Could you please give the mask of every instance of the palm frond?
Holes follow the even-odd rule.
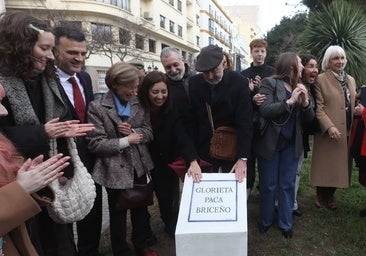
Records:
[[[366,58],[366,19],[363,14],[357,6],[341,0],[335,0],[328,6],[324,7],[324,11],[318,12],[312,12],[309,17],[309,21],[305,30],[300,37],[300,48],[302,52],[307,52],[313,54],[318,57],[319,63],[325,51],[330,45],[339,45],[344,48],[347,56],[348,62],[345,70],[356,79],[358,85],[366,83],[366,69],[365,65],[362,65]]]

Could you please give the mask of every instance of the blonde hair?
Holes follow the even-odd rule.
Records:
[[[118,62],[111,66],[108,70],[106,74],[105,81],[108,88],[111,89],[115,86],[118,85],[127,86],[134,81],[139,79],[139,70],[134,66],[130,64],[122,62]]]

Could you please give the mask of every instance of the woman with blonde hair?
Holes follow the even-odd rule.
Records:
[[[121,191],[133,188],[134,184],[147,184],[147,175],[153,168],[153,163],[149,153],[147,145],[153,138],[149,112],[142,107],[136,95],[136,91],[139,84],[139,70],[130,64],[119,62],[109,68],[106,74],[105,81],[110,90],[100,98],[90,103],[88,111],[88,121],[95,125],[95,130],[89,133],[87,137],[89,150],[95,155],[96,159],[92,175],[95,182],[105,187],[107,191],[109,208],[111,242],[113,255],[134,255],[126,240],[127,218],[127,206],[117,207],[120,203],[119,198]],[[132,228],[132,242],[138,255],[145,256],[153,256],[158,255],[148,247],[157,242],[153,235],[150,226],[147,205],[130,209]]]

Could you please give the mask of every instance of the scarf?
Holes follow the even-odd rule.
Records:
[[[122,103],[118,97],[112,92],[113,97],[114,101],[118,116],[122,118],[121,119],[125,120],[129,118],[131,113],[131,106],[129,102],[125,103],[127,104],[122,104]]]
[[[351,108],[350,110],[351,104],[350,97],[350,93],[348,85],[348,80],[347,73],[343,71],[338,74],[332,71],[332,73],[333,73],[340,84],[342,88],[344,95],[345,100],[345,104],[347,123],[347,130],[349,130],[351,126]]]

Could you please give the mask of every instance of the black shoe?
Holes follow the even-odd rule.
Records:
[[[175,232],[172,227],[168,226],[170,225],[165,224],[164,226],[164,230],[168,235],[171,239],[175,239]]]
[[[362,210],[361,210],[359,214],[361,218],[362,217],[366,217],[366,208]]]
[[[151,235],[151,236],[147,238],[144,242],[144,244],[146,244],[148,246],[152,246],[156,244],[157,244],[158,241],[156,237],[154,236],[156,235]]]
[[[270,227],[267,227],[260,224],[258,224],[258,228],[260,233],[266,233]]]
[[[283,237],[287,239],[288,239],[292,238],[293,234],[292,229],[287,229],[289,230],[283,230],[282,233]]]
[[[293,210],[293,215],[298,216],[296,217],[301,217],[302,213],[302,211],[298,208],[295,210]]]

